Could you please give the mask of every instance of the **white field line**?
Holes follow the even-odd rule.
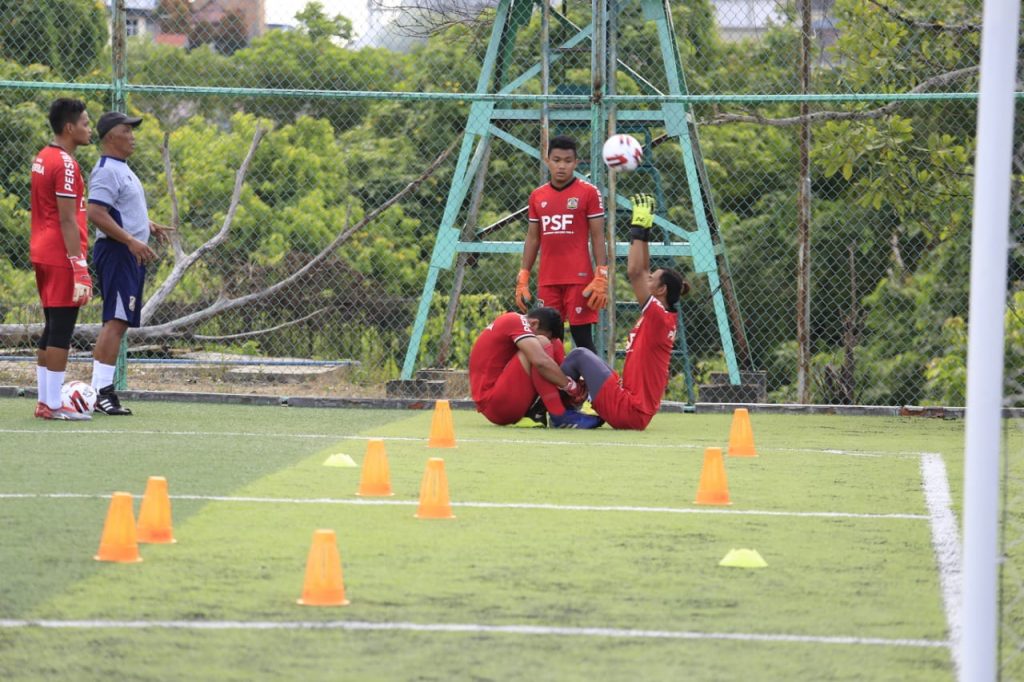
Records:
[[[743,515],[750,516],[859,519],[900,520],[928,520],[928,516],[920,514],[900,513],[860,513],[817,511],[811,512],[709,508],[692,508],[580,505],[564,505],[541,503],[469,502],[451,502],[452,507],[530,510],[598,512]],[[382,500],[335,498],[288,498],[175,494],[169,497],[173,500],[189,500],[234,503],[378,506],[418,506],[418,500]],[[0,500],[33,499],[105,499],[110,495],[71,493],[0,493]]]
[[[429,438],[361,435],[262,432],[194,431],[119,430],[79,428],[60,428],[56,429],[0,429],[0,433],[23,434],[52,434],[58,431],[63,434],[127,435],[131,436],[146,435],[190,437],[273,438],[316,439],[338,441],[365,441],[372,438],[380,438],[386,441],[403,442],[426,442]],[[873,458],[894,457],[919,457],[921,452],[899,451],[864,451],[833,449],[793,448],[776,448],[758,447],[761,452],[787,452],[823,454]],[[573,440],[538,440],[499,438],[459,438],[458,443],[527,445],[534,446],[578,446],[585,443]],[[622,447],[646,449],[691,450],[703,451],[709,444],[685,443],[659,444],[587,441],[586,447]]]
[[[706,640],[886,646],[899,647],[938,648],[948,647],[949,643],[943,640],[874,638],[870,637],[794,635],[762,633],[724,633],[689,631],[624,629],[620,628],[466,624],[345,621],[304,622],[288,621],[190,621],[36,620],[0,619],[0,628],[9,629],[27,628],[64,629],[170,629],[193,630],[337,630],[360,631],[412,631],[416,632],[529,635],[651,639]]]
[[[946,467],[940,453],[922,453],[920,465],[926,504],[928,508],[933,546],[936,557],[954,666],[959,672],[961,660],[961,615],[962,598],[961,585],[962,559],[958,525],[951,508],[952,499],[949,491]]]

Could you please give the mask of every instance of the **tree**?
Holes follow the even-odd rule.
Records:
[[[189,0],[160,0],[157,15],[158,23],[161,31],[165,33],[188,34],[192,21],[192,6]]]
[[[73,80],[89,72],[95,65],[108,40],[107,17],[102,4],[88,0],[36,0],[32,2],[17,0],[0,0],[0,55],[24,65],[39,64],[47,66],[64,79]]]
[[[352,21],[342,15],[338,14],[333,17],[328,17],[325,13],[322,3],[315,1],[307,4],[304,9],[295,15],[295,19],[299,21],[299,29],[305,32],[312,40],[317,41],[325,39],[329,40],[338,39],[343,45],[352,39]]]

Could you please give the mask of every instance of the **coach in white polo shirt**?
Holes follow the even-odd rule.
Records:
[[[144,188],[127,163],[135,147],[134,129],[143,122],[141,118],[128,116],[119,112],[107,112],[100,117],[96,127],[100,140],[101,155],[89,178],[87,216],[97,230],[93,253],[93,263],[98,275],[98,283],[103,302],[102,327],[94,349],[92,384],[98,391],[96,411],[111,415],[131,415],[131,410],[122,406],[114,390],[114,378],[117,356],[122,338],[129,327],[139,327],[146,264],[157,258],[156,254],[148,245],[150,234],[165,240],[168,228],[149,220]]]

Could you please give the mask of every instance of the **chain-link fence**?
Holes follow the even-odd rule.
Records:
[[[544,3],[525,0],[380,0],[306,5],[287,27],[267,27],[264,13],[276,1],[124,0],[124,51],[108,7],[86,0],[0,1],[0,249],[0,343],[6,356],[28,358],[41,317],[28,256],[29,170],[34,155],[50,138],[45,112],[54,96],[83,97],[93,120],[124,97],[129,111],[145,117],[130,164],[144,182],[153,219],[178,226],[178,240],[151,270],[143,327],[130,335],[129,368],[157,359],[211,358],[346,364],[332,391],[379,395],[385,383],[426,367],[464,368],[475,333],[512,304],[529,192],[545,180],[538,152],[543,134],[571,134],[580,140],[581,172],[607,193],[609,180],[596,152],[611,120],[646,144],[645,163],[638,172],[616,174],[617,239],[625,242],[630,194],[655,194],[664,248],[656,261],[682,270],[695,287],[681,307],[686,352],[674,364],[668,399],[701,400],[701,386],[742,377],[764,385],[762,398],[774,402],[962,405],[980,2],[813,0],[808,4],[765,0],[587,0]],[[80,317],[79,346],[89,348],[101,310],[91,302]],[[611,334],[619,347],[636,311],[619,301]],[[631,292],[620,257],[614,287],[622,300]],[[77,150],[84,171],[92,169],[99,151],[93,145]],[[1021,288],[1024,257],[1012,259],[1013,287]],[[1014,225],[1021,226],[1019,181],[1015,186]],[[434,246],[453,229],[450,251]],[[1024,152],[1017,151],[1014,173],[1023,173]]]

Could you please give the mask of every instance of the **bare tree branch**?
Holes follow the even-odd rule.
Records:
[[[391,197],[368,213],[357,223],[351,226],[346,219],[345,229],[328,245],[300,269],[274,285],[247,295],[231,299],[220,297],[208,307],[160,325],[145,326],[129,330],[128,334],[134,340],[150,340],[185,334],[191,328],[219,314],[263,299],[294,283],[325,260],[354,234],[375,220],[385,211],[416,189],[434,174],[448,158],[456,146],[455,141],[430,164],[426,170]],[[26,342],[41,333],[43,324],[0,324],[0,340],[7,342]],[[75,340],[82,342],[94,342],[102,325],[85,324],[75,327]],[[235,213],[231,209],[224,225],[230,230],[230,221]],[[236,177],[243,177],[251,153]],[[255,137],[252,153],[258,141]]]
[[[756,113],[752,114],[719,114],[710,119],[700,121],[701,125],[721,125],[731,123],[751,123],[779,127],[798,125],[805,120],[811,123],[827,121],[880,119],[893,113],[905,102],[897,100],[874,109],[859,111],[829,111],[815,112],[805,115],[780,118],[769,118]],[[979,70],[979,66],[971,66],[941,74],[926,80],[907,92],[912,94],[924,92],[976,74]]]
[[[346,228],[329,244],[301,268],[279,282],[267,288],[240,297],[228,299],[222,297],[206,308],[160,325],[141,328],[128,331],[133,338],[149,338],[165,336],[179,333],[221,313],[249,304],[267,297],[294,283],[329,257],[339,246],[347,241],[351,236],[376,219],[385,211],[418,187],[434,173],[450,155],[455,147],[454,142],[440,154],[420,176],[410,182],[398,192],[368,213],[357,224],[349,226],[346,220]]]
[[[200,341],[221,341],[239,339],[266,334],[298,324],[317,316],[329,310],[331,306],[327,306],[319,309],[302,317],[282,323],[278,325],[268,328],[243,332],[235,334],[215,336],[205,335],[192,335],[191,338]]]
[[[911,28],[936,32],[957,34],[976,33],[981,32],[981,26],[970,22],[961,24],[949,24],[942,22],[936,22],[920,21],[907,16],[899,12],[888,5],[878,0],[868,0],[869,3],[874,5],[897,21]]]
[[[465,26],[471,29],[480,29],[489,28],[492,23],[490,17],[485,16],[485,11],[493,7],[496,3],[485,0],[407,0],[397,7],[392,0],[371,0],[371,8],[376,11],[394,14],[393,26],[401,31],[403,35],[419,38],[426,38],[443,32],[454,26]]]
[[[251,162],[262,139],[269,129],[257,124],[250,147],[241,165],[236,173],[235,183],[227,213],[219,231],[212,237],[190,254],[184,255],[180,247],[180,239],[175,251],[175,264],[171,272],[145,304],[141,312],[141,321],[144,326],[185,274],[187,270],[207,253],[224,242],[227,238],[238,207],[245,179]],[[165,170],[170,188],[172,187],[169,157],[165,138]]]
[[[182,259],[184,254],[181,244],[181,238],[178,230],[180,222],[179,206],[173,179],[169,146],[170,131],[166,131],[164,135],[162,149],[162,156],[167,185],[169,199],[171,204],[171,219],[170,226],[175,229],[169,234],[176,262]]]

